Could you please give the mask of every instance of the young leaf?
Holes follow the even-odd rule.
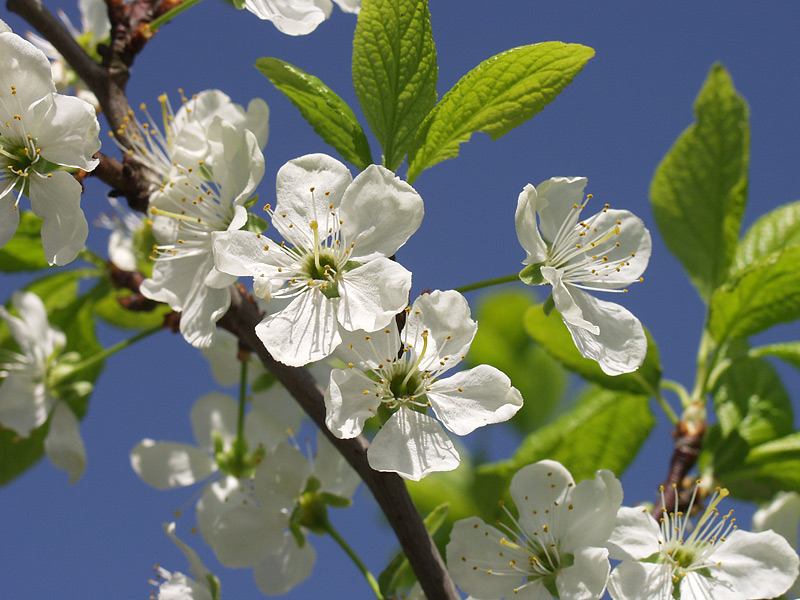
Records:
[[[752,449],[743,461],[729,470],[718,475],[719,482],[730,490],[731,494],[739,498],[754,501],[768,501],[780,490],[800,492],[800,431],[758,446]]]
[[[777,208],[759,218],[750,228],[738,244],[731,269],[732,274],[737,274],[749,268],[752,264],[774,252],[780,251],[790,246],[800,245],[800,200]]]
[[[587,380],[598,384],[608,389],[651,395],[658,387],[661,376],[661,368],[657,346],[646,330],[648,345],[647,354],[643,363],[636,372],[613,376],[605,375],[597,362],[583,357],[576,348],[571,336],[560,315],[555,310],[546,316],[541,305],[530,307],[525,314],[524,325],[525,331],[566,368],[577,373]]]
[[[344,101],[319,79],[284,61],[269,57],[264,57],[257,60],[255,65],[299,110],[301,114],[323,140],[335,148],[344,159],[354,164],[361,170],[373,163],[368,141],[353,111]]]
[[[800,369],[800,342],[787,342],[752,348],[747,354],[754,357],[775,356]]]
[[[20,222],[14,237],[4,246],[0,250],[0,271],[7,272],[30,271],[34,270],[45,269],[49,267],[43,251],[40,232],[42,220],[29,211],[25,211],[20,214]]]
[[[449,91],[445,94],[420,127],[409,154],[408,182],[413,182],[422,171],[444,160],[457,156],[460,144],[467,141],[475,131],[485,131],[495,140],[538,113],[562,91],[582,69],[584,65],[594,54],[594,50],[586,46],[556,42],[544,42],[512,49],[487,59],[468,73]]]
[[[791,246],[782,251],[772,253],[753,264],[747,269],[715,291],[711,299],[709,326],[709,330],[717,341],[735,338],[744,338],[782,322],[790,321],[800,318],[800,246]]]
[[[670,251],[680,260],[703,300],[708,302],[713,291],[725,281],[736,248],[741,221],[746,201],[749,152],[748,110],[745,101],[738,95],[726,70],[719,64],[713,66],[694,106],[697,122],[683,132],[657,169],[651,184],[650,195],[657,224]]]
[[[355,91],[364,114],[384,153],[384,166],[393,171],[397,170],[409,149],[420,124],[436,103],[436,87],[438,71],[427,0],[364,0],[355,31],[352,68]]]
[[[557,460],[570,470],[576,480],[593,477],[597,469],[608,468],[619,476],[636,456],[642,443],[646,440],[655,422],[646,396],[592,388],[573,410],[552,423],[530,434],[524,441],[511,459],[496,464],[479,467],[478,474],[496,473],[510,479],[516,471],[526,465],[546,458]]]
[[[94,314],[108,324],[125,329],[141,329],[153,327],[162,323],[165,316],[171,311],[167,304],[160,304],[151,311],[136,311],[125,309],[119,300],[131,296],[133,292],[126,290],[113,288],[108,281],[103,281],[97,284],[98,288],[102,287],[103,294],[98,290],[97,300],[93,303],[92,308]]]

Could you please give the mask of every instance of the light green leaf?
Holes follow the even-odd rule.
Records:
[[[726,280],[736,247],[747,194],[747,172],[749,157],[749,133],[747,104],[737,93],[726,70],[719,64],[713,66],[694,106],[697,121],[683,133],[658,167],[651,184],[650,195],[657,224],[670,251],[680,260],[703,300],[708,302],[713,291]]]
[[[373,163],[367,139],[353,111],[344,101],[319,79],[284,61],[269,57],[263,57],[256,61],[255,66],[297,107],[301,114],[323,140],[335,148],[344,159],[354,164],[361,170]]]
[[[800,201],[781,206],[762,216],[751,226],[738,245],[731,268],[731,273],[736,274],[749,268],[752,264],[774,252],[781,251],[792,245],[800,245]]]
[[[384,153],[384,166],[393,171],[397,170],[413,142],[418,127],[434,106],[437,98],[436,87],[438,70],[427,0],[364,0],[355,31],[352,66],[354,87],[363,112]]]
[[[0,250],[0,271],[7,272],[29,271],[49,268],[43,251],[40,232],[42,220],[29,211],[25,211],[20,213],[20,224],[13,238],[4,246]]]
[[[787,342],[752,348],[748,353],[751,356],[756,357],[775,356],[787,362],[800,369],[800,342]]]
[[[467,141],[475,131],[485,131],[495,140],[538,113],[560,93],[582,69],[584,65],[594,54],[594,50],[586,46],[556,42],[543,42],[538,44],[515,48],[489,58],[465,75],[439,102],[420,127],[409,155],[408,181],[413,182],[422,171],[444,160],[457,156],[460,144]]]
[[[566,390],[567,379],[566,374],[556,361],[526,333],[523,327],[523,320],[526,310],[537,301],[535,296],[527,291],[493,292],[482,296],[474,316],[480,325],[466,358],[468,366],[489,364],[503,371],[522,394],[524,401],[523,406],[509,423],[518,430],[526,434],[544,423]]]
[[[766,501],[772,498],[776,492],[783,490],[800,492],[800,431],[758,446],[752,449],[743,461],[730,470],[720,474],[718,478],[721,484],[729,489],[730,493],[739,498],[754,501]]]
[[[800,317],[800,246],[790,246],[782,251],[774,252],[754,263],[747,269],[715,291],[711,299],[709,326],[709,330],[716,340],[720,342],[727,339],[747,337],[779,323],[792,321]]]
[[[576,481],[592,477],[598,469],[607,468],[619,476],[636,456],[642,444],[648,436],[655,421],[649,408],[647,396],[592,388],[575,408],[554,422],[532,433],[525,439],[511,459],[491,465],[484,465],[478,468],[478,475],[495,474],[509,480],[523,466],[546,458],[557,460],[570,470]]]
[[[378,583],[382,594],[386,597],[392,596],[399,589],[411,586],[417,580],[404,553],[400,552],[392,560],[389,564],[381,573],[378,578]],[[435,507],[424,519],[424,524],[429,534],[433,536],[445,522],[450,504],[446,502]]]
[[[643,363],[636,372],[613,376],[605,375],[596,361],[584,358],[577,349],[567,328],[564,324],[560,314],[555,311],[546,316],[541,305],[530,307],[525,314],[524,325],[525,331],[566,368],[577,373],[587,380],[598,384],[608,389],[651,395],[658,389],[661,376],[661,368],[657,345],[646,330],[648,345],[647,354]]]
[[[93,313],[105,322],[116,327],[127,329],[142,329],[154,327],[162,323],[165,317],[171,310],[167,304],[158,304],[152,311],[140,311],[128,310],[119,301],[132,296],[134,292],[124,289],[117,289],[110,285],[107,280],[96,284],[103,289],[97,291],[97,299],[92,306]]]

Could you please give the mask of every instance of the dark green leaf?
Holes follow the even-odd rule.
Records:
[[[0,271],[7,272],[30,271],[48,268],[49,266],[44,256],[40,232],[42,220],[29,211],[20,213],[20,224],[13,238],[4,246],[0,250]]]
[[[384,165],[392,171],[397,170],[413,142],[418,127],[434,106],[437,98],[436,87],[438,70],[427,0],[364,0],[354,36],[352,72],[355,90],[363,112],[384,153]]]
[[[422,171],[444,160],[457,156],[460,144],[467,141],[475,131],[485,131],[495,140],[538,113],[564,89],[582,69],[584,65],[594,54],[593,49],[577,44],[567,44],[560,42],[545,42],[537,44],[515,48],[489,58],[465,75],[438,103],[420,127],[409,154],[408,181],[413,182]]]
[[[594,382],[608,389],[651,395],[658,389],[661,375],[661,368],[657,346],[646,330],[648,345],[647,354],[643,363],[636,372],[613,376],[605,375],[596,361],[584,358],[577,349],[559,313],[554,311],[546,316],[541,305],[529,308],[525,315],[524,330],[566,368],[577,373],[589,381]]]
[[[781,251],[774,252],[754,263],[747,269],[715,291],[711,299],[710,316],[708,328],[717,341],[747,337],[779,323],[800,319],[800,246],[791,246]]]
[[[775,252],[781,251],[790,246],[800,245],[800,202],[794,202],[782,206],[762,216],[751,226],[738,245],[731,268],[732,273],[738,273],[747,269],[761,259]]]
[[[354,164],[361,170],[373,163],[367,139],[351,108],[336,94],[319,79],[284,61],[269,57],[263,57],[256,61],[255,66],[297,107],[301,114],[323,140],[335,148],[344,159]]]
[[[658,167],[650,187],[650,196],[658,226],[670,251],[680,260],[701,297],[708,303],[713,291],[726,280],[736,247],[747,194],[747,172],[749,157],[748,111],[745,101],[738,95],[726,70],[718,63],[712,69],[695,103],[694,110],[697,121],[682,134]]]

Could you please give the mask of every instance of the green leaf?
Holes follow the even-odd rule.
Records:
[[[719,64],[713,66],[694,106],[697,122],[683,132],[657,169],[651,184],[650,195],[657,224],[670,251],[680,260],[703,300],[708,302],[713,291],[725,281],[736,247],[747,194],[747,172],[749,157],[749,133],[747,104],[737,93],[726,70]]]
[[[743,271],[759,260],[775,252],[781,251],[791,246],[800,245],[800,200],[777,208],[761,217],[751,226],[738,245],[730,271],[735,274]]]
[[[378,583],[382,594],[386,597],[392,596],[400,588],[412,586],[416,578],[404,553],[400,551],[381,573],[378,578]],[[424,519],[425,528],[432,537],[445,522],[449,508],[449,503],[442,503],[435,507]]]
[[[105,322],[116,327],[127,329],[142,329],[154,327],[162,323],[165,317],[171,310],[167,304],[160,304],[151,311],[135,311],[124,308],[120,303],[120,299],[134,295],[130,290],[115,288],[105,279],[97,284],[98,289],[96,293],[97,300],[92,304],[93,313]]]
[[[607,468],[619,476],[638,454],[639,449],[650,433],[655,421],[649,408],[647,396],[592,388],[573,410],[552,423],[530,434],[524,441],[511,459],[490,465],[484,465],[478,468],[478,475],[494,474],[507,479],[506,487],[515,473],[524,466],[546,458],[557,460],[570,470],[576,481],[592,477],[598,469]]]
[[[566,368],[577,373],[587,380],[594,382],[608,389],[651,395],[658,389],[661,376],[661,369],[658,348],[646,329],[648,344],[647,354],[643,363],[636,372],[613,376],[605,375],[596,361],[584,358],[577,349],[559,313],[555,311],[546,316],[543,310],[543,305],[530,307],[525,314],[524,325],[525,331]]]
[[[338,151],[344,159],[354,164],[361,170],[373,163],[367,139],[352,109],[335,93],[319,79],[284,61],[269,57],[264,57],[257,60],[255,65],[292,103],[320,137]]]
[[[4,246],[0,250],[0,272],[14,272],[44,269],[49,267],[43,251],[40,232],[42,220],[29,211],[21,212],[19,226],[13,238]]]
[[[496,140],[539,112],[559,94],[582,69],[584,65],[594,54],[594,50],[586,46],[556,42],[544,42],[537,44],[515,48],[489,58],[465,75],[438,103],[420,127],[409,155],[408,181],[412,182],[426,169],[444,160],[457,156],[460,144],[467,141],[475,131],[484,131]]]
[[[438,70],[427,0],[364,0],[355,31],[352,66],[354,87],[363,112],[384,153],[384,166],[393,171],[397,170],[413,142],[417,129],[436,103],[437,97],[436,87]]]
[[[788,342],[752,348],[748,354],[754,357],[774,356],[779,358],[800,369],[800,342]]]
[[[779,323],[791,321],[800,318],[800,246],[791,246],[781,251],[772,253],[754,263],[747,269],[715,291],[711,299],[709,325],[709,330],[716,340],[720,342],[727,339],[747,337]]]
[[[793,431],[793,418],[791,400],[778,375],[774,368],[762,359],[745,357],[733,361],[717,381],[713,391],[714,405],[723,438],[735,431],[752,447],[789,434]]]
[[[731,494],[739,498],[754,501],[768,501],[780,490],[800,492],[800,431],[789,435],[758,446],[752,449],[747,456],[730,470],[720,474],[718,478],[721,484],[728,488]]]
[[[510,422],[513,427],[526,434],[544,423],[566,390],[567,379],[566,374],[556,361],[524,331],[523,324],[525,312],[537,300],[533,294],[526,291],[491,292],[482,296],[475,315],[479,325],[478,331],[471,345],[467,360],[468,367],[488,363],[504,372],[523,396],[525,403]]]

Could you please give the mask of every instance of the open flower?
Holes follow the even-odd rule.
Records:
[[[242,482],[229,477],[208,487],[197,507],[198,522],[201,532],[221,563],[232,568],[253,567],[255,581],[261,591],[270,595],[284,594],[309,577],[315,561],[315,551],[306,538],[307,532],[326,533],[327,506],[347,506],[360,480],[352,469],[321,433],[317,437],[316,459],[312,462],[301,452],[287,443],[282,443],[271,453],[267,455],[256,470],[252,488],[243,487]]]
[[[81,476],[86,465],[86,451],[80,435],[78,419],[66,403],[55,396],[52,389],[58,382],[54,375],[59,368],[59,356],[66,342],[65,334],[50,327],[44,305],[39,297],[29,292],[17,292],[12,297],[12,303],[21,317],[12,316],[4,307],[0,306],[0,316],[4,319],[19,347],[21,354],[14,353],[0,354],[0,424],[15,431],[20,437],[26,437],[50,420],[48,432],[44,444],[44,450],[53,465],[67,472],[70,476],[70,483],[76,482]]]
[[[264,160],[256,138],[249,130],[239,130],[216,116],[209,128],[209,137],[220,141],[219,145],[211,145],[205,150],[197,150],[200,156],[213,155],[213,169],[202,160],[192,164],[178,163],[173,166],[166,183],[150,197],[150,211],[153,221],[153,233],[159,245],[152,277],[141,283],[141,293],[148,298],[167,303],[174,311],[181,311],[180,330],[187,342],[199,348],[208,347],[214,342],[217,322],[229,308],[231,296],[229,287],[237,278],[218,272],[214,265],[214,254],[211,233],[218,231],[238,230],[245,225],[248,217],[244,203],[254,191],[264,173]]]
[[[281,393],[282,387],[277,385],[264,392],[253,396],[251,409],[245,417],[244,432],[247,445],[240,448],[233,448],[236,437],[239,406],[238,402],[228,395],[214,392],[197,399],[191,410],[190,417],[197,445],[174,442],[157,442],[151,439],[144,439],[133,448],[130,456],[132,468],[149,486],[163,490],[191,485],[208,477],[222,467],[227,474],[237,471],[237,476],[249,475],[265,451],[269,451],[286,439],[287,434],[298,429],[301,419],[299,407],[287,393]]]
[[[459,293],[451,290],[422,294],[407,312],[405,327],[400,335],[394,319],[382,330],[370,334],[363,331],[343,334],[344,342],[337,354],[351,368],[333,370],[325,397],[327,426],[338,438],[351,438],[360,434],[368,418],[378,415],[383,424],[368,449],[368,460],[374,470],[393,471],[408,479],[419,480],[431,472],[453,470],[459,465],[460,458],[453,444],[438,421],[427,413],[430,408],[445,427],[457,435],[467,435],[480,426],[506,421],[522,407],[522,397],[506,375],[494,367],[483,365],[441,379],[441,374],[454,367],[465,357],[477,329],[477,323],[471,319],[467,300]]]
[[[244,8],[262,19],[271,21],[280,32],[290,35],[305,35],[314,31],[318,25],[329,17],[333,7],[331,0],[244,0]],[[341,10],[350,13],[359,13],[361,0],[334,0]]]
[[[412,187],[381,166],[371,165],[354,179],[344,164],[326,155],[312,154],[290,161],[279,170],[277,177],[277,204],[271,214],[273,225],[286,242],[277,242],[259,233],[237,231],[215,234],[214,242],[217,270],[236,276],[253,276],[255,294],[262,298],[292,298],[291,302],[282,310],[267,315],[256,328],[257,335],[276,359],[290,366],[301,366],[329,356],[341,341],[340,329],[373,331],[387,325],[407,304],[412,274],[390,258],[420,226],[424,211],[422,200]]]
[[[0,248],[12,238],[19,224],[18,204],[22,195],[28,195],[35,214],[43,219],[41,234],[45,257],[50,264],[64,265],[72,261],[83,248],[88,232],[88,225],[80,206],[81,184],[66,170],[75,169],[92,170],[99,162],[91,157],[100,149],[99,127],[94,108],[86,102],[74,97],[57,94],[47,57],[30,43],[11,32],[6,24],[0,20],[0,116],[0,242]]]
[[[512,524],[487,525],[477,517],[461,520],[454,524],[447,550],[448,569],[461,589],[477,599],[523,598],[529,600],[541,600],[554,596],[564,600],[596,600],[604,594],[610,569],[607,550],[603,547],[611,532],[615,515],[621,504],[623,495],[620,483],[609,470],[598,470],[593,480],[585,480],[576,485],[569,471],[556,461],[544,460],[522,468],[512,478],[510,494],[516,505],[519,517],[515,518],[503,507]]]
[[[614,600],[637,600],[641,598],[664,600],[679,598],[686,600],[751,600],[776,597],[787,591],[797,577],[800,559],[784,538],[772,531],[753,533],[737,529],[731,512],[721,516],[716,506],[729,492],[719,488],[708,501],[705,509],[693,527],[689,518],[695,505],[697,490],[696,486],[686,512],[664,513],[660,521],[656,521],[645,508],[622,507],[617,515],[615,529],[607,544],[610,558],[623,561],[614,569],[609,581],[609,592]]]
[[[518,238],[528,255],[522,264],[529,265],[519,276],[528,283],[552,285],[552,299],[580,352],[584,357],[596,360],[607,375],[616,375],[634,371],[643,363],[647,350],[647,341],[642,325],[634,315],[620,305],[597,299],[584,291],[628,291],[624,287],[639,280],[648,262],[651,250],[650,234],[640,219],[628,211],[610,209],[607,204],[599,213],[580,221],[580,214],[587,204],[582,198],[587,179],[554,177],[535,187],[528,184],[519,196],[515,219]]]

